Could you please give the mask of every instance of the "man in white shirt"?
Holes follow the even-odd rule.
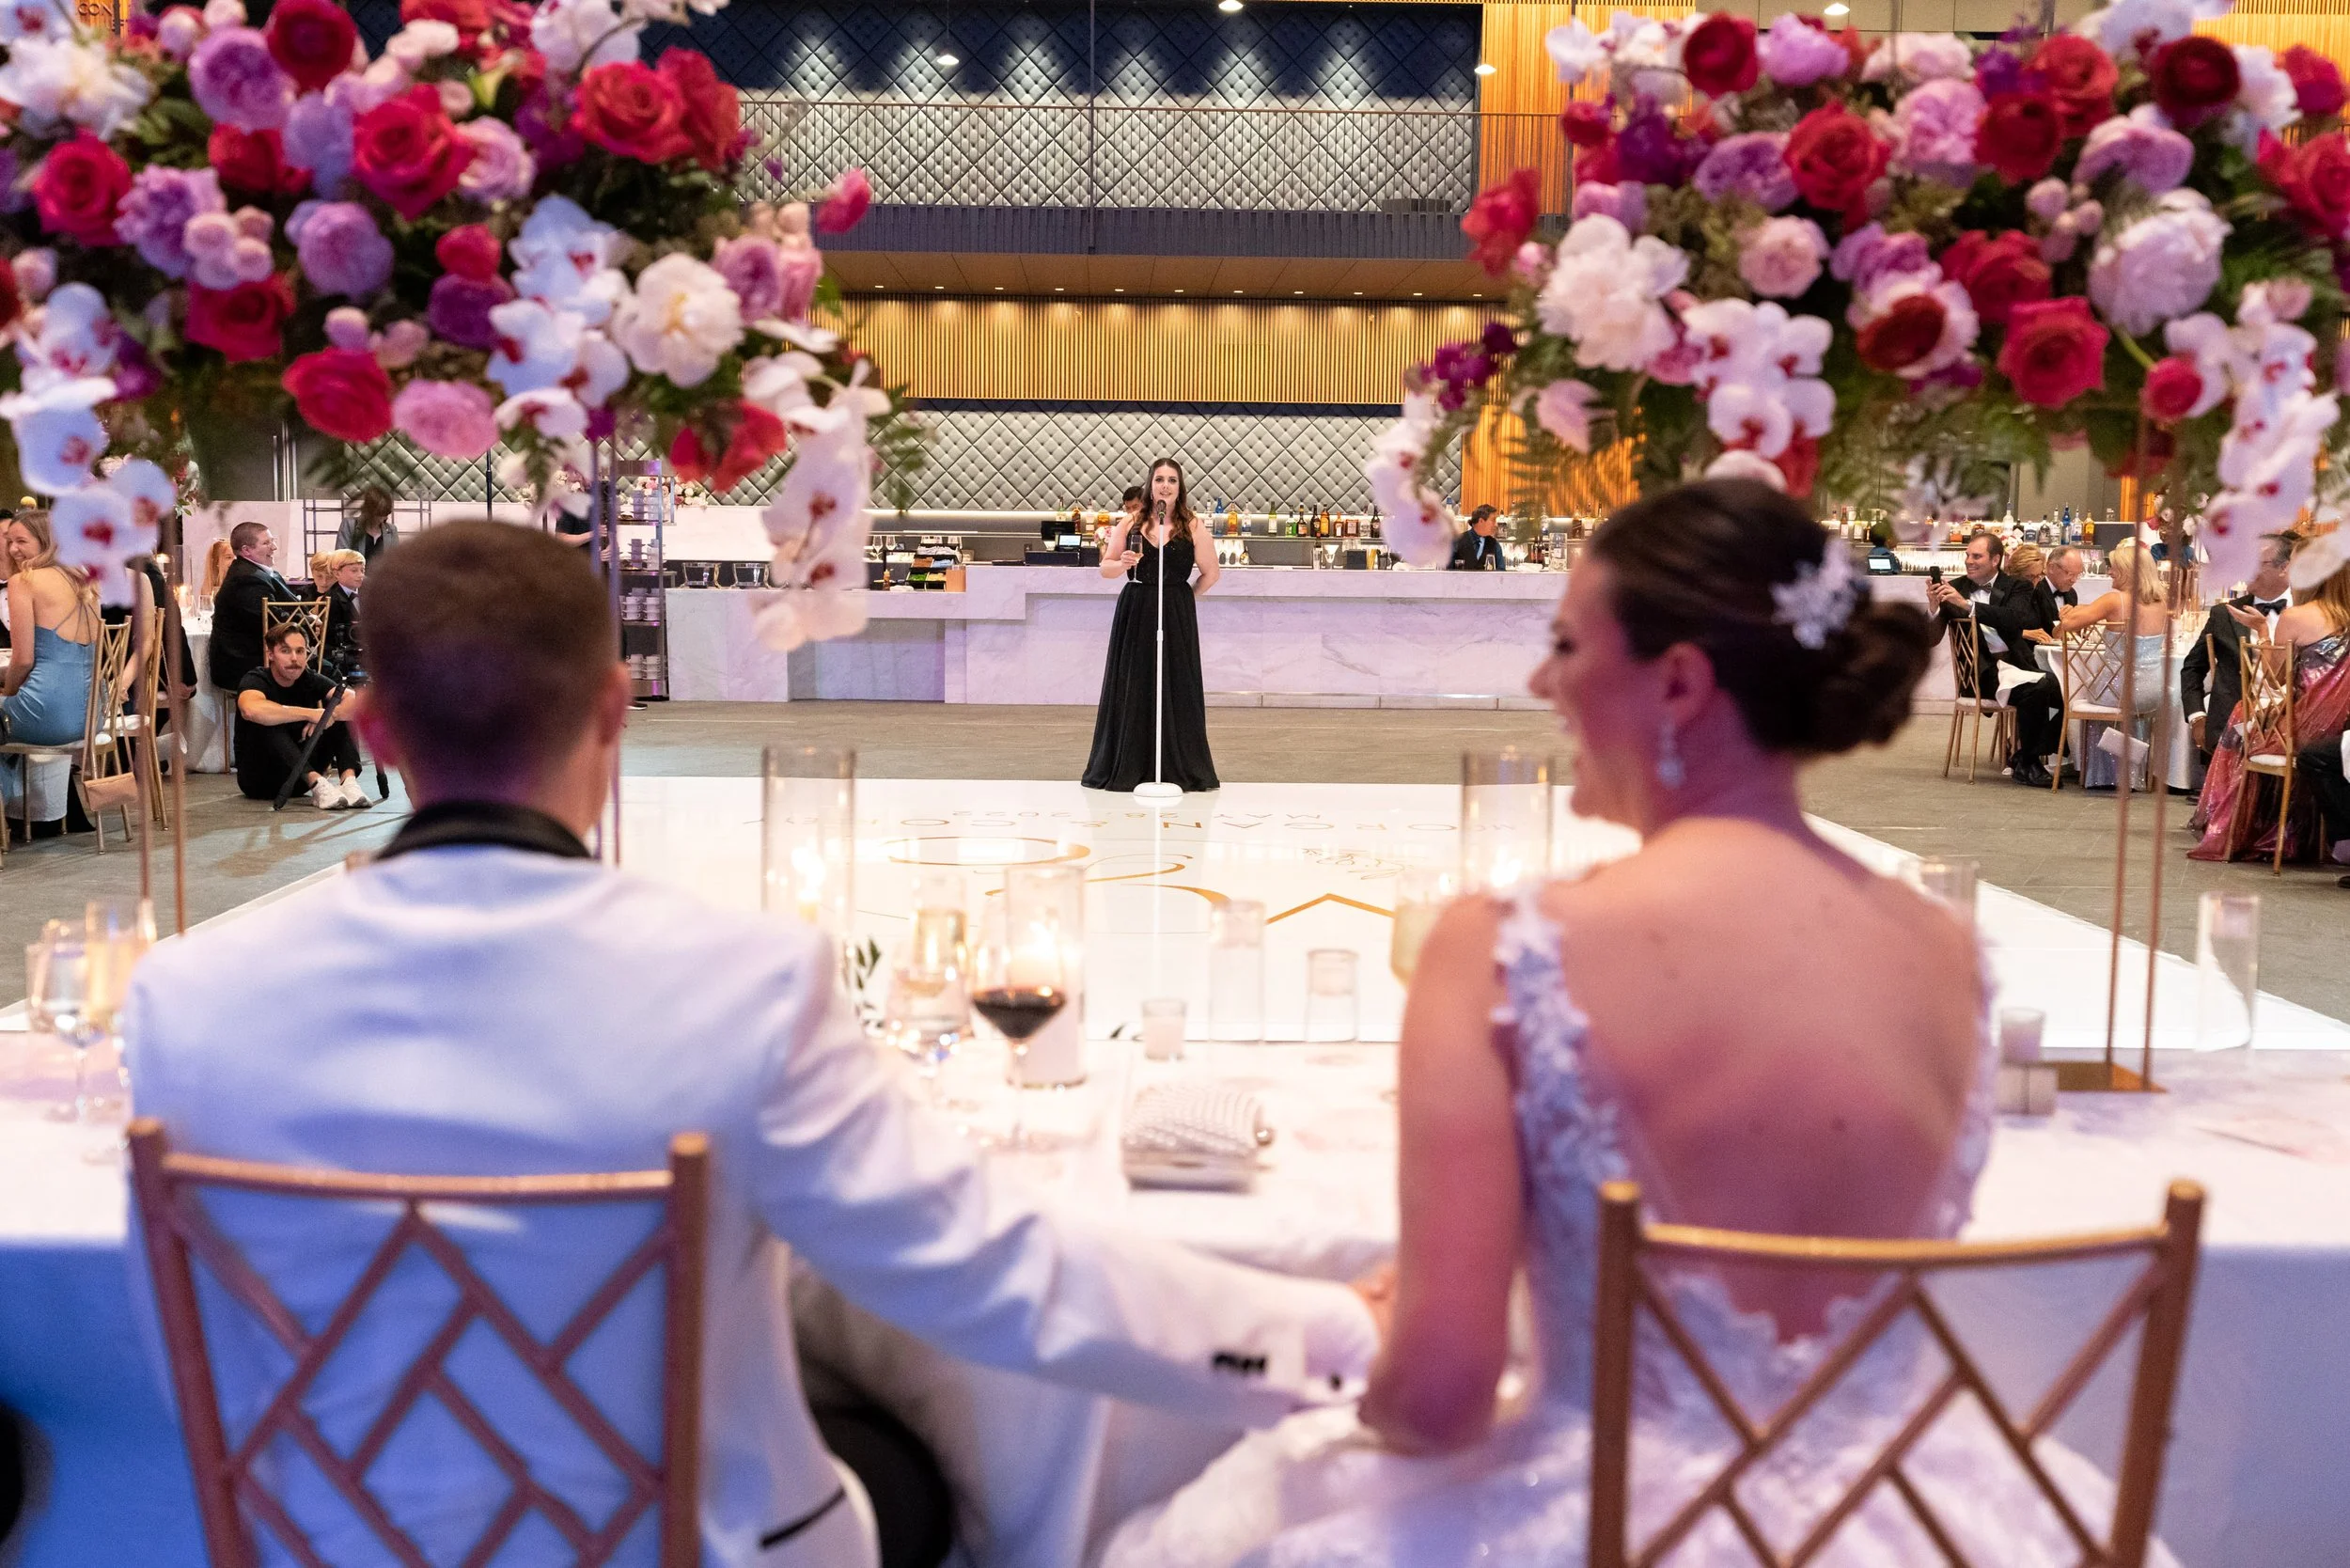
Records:
[[[853,1302],[957,1356],[1225,1422],[1257,1423],[1345,1394],[1367,1371],[1378,1334],[1366,1302],[1343,1286],[1259,1273],[1057,1215],[991,1176],[955,1135],[907,1099],[844,1003],[832,942],[792,922],[722,912],[588,859],[581,839],[603,809],[631,697],[599,585],[582,558],[536,531],[488,523],[446,525],[384,555],[364,589],[360,619],[374,679],[358,723],[374,755],[401,769],[419,809],[375,863],[152,952],[133,985],[125,1027],[138,1114],[162,1118],[177,1148],[224,1156],[371,1171],[496,1174],[656,1168],[673,1133],[706,1132],[713,1152],[701,1459],[704,1562],[716,1568],[868,1568],[876,1560],[859,1488],[826,1452],[803,1398],[785,1293],[790,1248]],[[395,1442],[368,1473],[368,1486],[434,1560],[454,1560],[509,1491],[502,1474],[446,1422],[411,1447]],[[335,1361],[305,1401],[328,1430],[360,1431],[449,1309],[437,1273],[412,1256],[386,1284],[383,1320]],[[364,1244],[311,1213],[295,1221],[258,1200],[216,1214],[296,1315],[316,1325],[349,1286]],[[562,1321],[557,1298],[612,1265],[587,1218],[552,1212],[467,1238],[470,1252],[533,1324]],[[528,1393],[527,1379],[488,1357],[462,1370],[467,1391],[535,1439],[531,1462],[590,1519],[615,1497],[611,1468]],[[337,1568],[394,1560],[372,1528],[290,1464],[288,1504]],[[231,1434],[257,1413],[276,1369],[256,1337],[227,1336],[214,1354]],[[653,1383],[643,1352],[590,1346],[581,1356],[641,1404]],[[254,1006],[257,975],[288,1005]]]

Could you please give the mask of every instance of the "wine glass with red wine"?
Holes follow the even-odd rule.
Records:
[[[1011,1050],[1015,1109],[1008,1145],[1015,1151],[1024,1145],[1025,1064],[1028,1042],[1058,1014],[1068,1002],[1063,937],[1058,917],[1049,911],[1039,911],[1016,919],[1005,909],[986,925],[973,956],[971,1006],[1006,1037]]]

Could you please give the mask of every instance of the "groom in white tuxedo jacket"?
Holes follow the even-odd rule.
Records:
[[[581,839],[603,810],[630,698],[600,586],[580,558],[535,531],[487,523],[446,525],[388,554],[365,588],[360,618],[375,682],[358,722],[376,757],[401,767],[419,810],[375,862],[152,952],[133,984],[125,1030],[138,1114],[162,1118],[177,1148],[217,1155],[368,1171],[489,1174],[657,1168],[673,1133],[707,1132],[714,1155],[702,1408],[704,1563],[733,1568],[869,1564],[873,1549],[854,1479],[825,1452],[802,1394],[786,1300],[788,1247],[853,1302],[957,1356],[1220,1421],[1261,1422],[1347,1390],[1369,1369],[1377,1333],[1364,1302],[1346,1287],[1255,1272],[1058,1215],[989,1174],[956,1136],[904,1097],[845,1005],[829,940],[794,923],[723,912],[588,859]],[[459,1549],[505,1497],[507,1482],[456,1426],[428,1410],[420,1439],[390,1446],[368,1483],[430,1551]],[[413,1253],[306,1403],[331,1437],[365,1430],[403,1362],[446,1318],[451,1293]],[[525,1319],[545,1333],[629,1244],[592,1215],[546,1210],[466,1244]],[[374,1231],[254,1199],[217,1212],[283,1299],[315,1327],[348,1286]],[[613,1475],[514,1366],[475,1345],[451,1358],[452,1375],[529,1447],[534,1464],[592,1521],[619,1495]],[[657,1352],[648,1332],[634,1348],[590,1342],[574,1365],[584,1382],[648,1449]],[[337,1568],[392,1559],[315,1477],[289,1464],[283,1486]],[[252,1330],[221,1332],[214,1353],[232,1435],[282,1366]],[[567,1560],[550,1531],[530,1561]]]

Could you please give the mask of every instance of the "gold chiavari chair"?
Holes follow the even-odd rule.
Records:
[[[2236,792],[2223,839],[2222,860],[2232,858],[2242,824],[2258,793],[2255,776],[2279,779],[2280,796],[2272,874],[2280,876],[2290,825],[2297,752],[2295,713],[2294,647],[2247,636],[2239,641],[2242,772],[2246,776]]]
[[[658,1516],[659,1568],[699,1568],[699,1410],[709,1189],[709,1140],[697,1133],[672,1138],[666,1169],[519,1177],[416,1177],[320,1170],[173,1153],[161,1122],[145,1117],[130,1128],[133,1184],[211,1561],[218,1568],[258,1568],[257,1522],[296,1560],[318,1563],[320,1553],[268,1485],[294,1466],[264,1462],[288,1446],[304,1457],[391,1560],[421,1564],[429,1559],[369,1486],[368,1472],[428,1401],[460,1426],[513,1487],[462,1560],[490,1562],[525,1525],[558,1536],[579,1568],[609,1563],[649,1513]],[[518,1212],[549,1205],[656,1206],[660,1221],[550,1339],[540,1340],[466,1257],[468,1231],[503,1231]],[[206,1189],[384,1210],[396,1215],[341,1302],[315,1331],[297,1319],[201,1201]],[[352,1443],[331,1444],[305,1399],[339,1349],[348,1351],[377,1293],[412,1251],[433,1263],[455,1289],[455,1302],[412,1362],[385,1380],[392,1392]],[[462,1343],[490,1335],[529,1373],[526,1398],[552,1400],[609,1464],[625,1495],[602,1520],[588,1520],[538,1476],[531,1459],[460,1386],[449,1363]],[[569,1365],[657,1267],[664,1272],[658,1453],[642,1452],[573,1379]],[[223,1419],[211,1346],[227,1340],[207,1329],[195,1262],[290,1364],[248,1428],[232,1435]],[[527,1424],[544,1420],[541,1409],[509,1411]]]
[[[2123,666],[2132,656],[2131,640],[2102,620],[2061,635],[2059,646],[2059,679],[2063,703],[2058,735],[2058,747],[2051,770],[2053,791],[2060,790],[2064,759],[2076,722],[2103,722],[2132,731],[2135,718],[2120,709]],[[2118,789],[2130,775],[2126,745],[2116,765]]]
[[[1997,1243],[1779,1236],[1643,1222],[1637,1184],[1614,1181],[1603,1187],[1595,1327],[1588,1568],[1655,1568],[1709,1515],[1725,1514],[1762,1568],[1791,1568],[1813,1560],[1882,1486],[1900,1498],[1937,1551],[1929,1560],[1956,1568],[1990,1568],[1994,1559],[1967,1558],[1905,1471],[1904,1463],[1964,1393],[1970,1395],[2073,1539],[2084,1568],[2141,1568],[2148,1551],[2196,1272],[2203,1191],[2188,1181],[2171,1184],[2161,1222],[2146,1229]],[[1759,1416],[1744,1407],[1676,1314],[1657,1267],[1736,1267],[1890,1276],[1889,1285],[1776,1409]],[[1770,1544],[1741,1497],[1739,1482],[1771,1461],[1786,1461],[1804,1416],[1842,1387],[1865,1356],[1904,1320],[1915,1318],[1940,1350],[1950,1369],[1872,1463],[1860,1468],[1796,1544],[1783,1552]],[[2029,1411],[2014,1411],[2000,1398],[1926,1286],[1933,1278],[1960,1271],[2070,1264],[2085,1259],[2143,1257],[2142,1267]],[[1703,1390],[1732,1435],[1733,1453],[1667,1522],[1637,1547],[1630,1539],[1629,1495],[1637,1321],[1644,1312]],[[2032,1451],[2141,1319],[2114,1513],[2101,1541]]]
[[[263,607],[263,643],[281,627],[290,624],[297,626],[304,634],[308,645],[308,667],[315,672],[321,670],[326,646],[328,602],[322,598],[314,600],[288,601],[265,601]]]
[[[2004,759],[2014,750],[2014,713],[2013,708],[1998,699],[1995,674],[1993,692],[1983,694],[1981,678],[1985,665],[1976,619],[1971,615],[1950,622],[1950,635],[1955,690],[1943,776],[1948,777],[1959,754],[1963,726],[1967,732],[1968,783],[1976,782],[1980,758],[1982,722],[1986,713],[1994,719],[1994,756]]]
[[[36,762],[63,760],[70,764],[73,786],[96,832],[97,852],[102,854],[106,846],[104,812],[120,811],[126,839],[133,832],[131,812],[136,804],[136,782],[116,744],[118,730],[115,722],[127,698],[130,680],[131,625],[126,622],[100,623],[93,652],[92,679],[86,701],[85,726],[80,739],[56,745],[14,742],[0,745],[0,754],[24,759],[27,773],[23,808],[24,827],[29,839],[32,818],[31,765]]]

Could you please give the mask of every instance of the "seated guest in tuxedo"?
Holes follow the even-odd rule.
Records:
[[[2062,707],[2061,684],[2052,672],[2010,687],[2007,699],[2016,714],[2016,747],[2009,761],[2009,775],[2016,783],[2044,788],[2052,781],[2044,761],[2055,749]],[[2034,593],[2033,610],[2021,634],[2026,645],[2056,642],[2063,610],[2077,606],[2076,584],[2083,571],[2083,557],[2078,548],[2064,545],[2039,561],[2031,582]],[[2028,551],[2036,558],[2041,554],[2035,546],[2019,546],[2010,559]]]
[[[2005,664],[2020,670],[2037,672],[2037,667],[2024,645],[2024,631],[2037,623],[2038,610],[2033,588],[2002,571],[2003,541],[1990,530],[1978,530],[1966,541],[1964,574],[1956,580],[1931,585],[1928,595],[1929,604],[1945,629],[1972,618],[1978,637],[1982,691],[1961,691],[1962,696],[1996,696],[1999,688],[1994,682],[1997,665]]]
[[[2215,605],[2181,665],[2182,704],[2197,751],[2206,764],[2240,697],[2242,626],[2224,605]],[[2279,617],[2291,605],[2288,573],[2297,539],[2281,532],[2262,537],[2256,569],[2245,593],[2227,601],[2226,605],[2248,608],[2265,617],[2272,634]]]
[[[1493,505],[1480,506],[1471,515],[1469,529],[1455,540],[1448,568],[1452,571],[1505,570],[1501,547],[1496,536],[1499,512]]]
[[[2302,745],[2296,756],[2302,782],[2317,804],[2321,826],[2319,855],[2338,863],[2350,862],[2350,777],[2345,777],[2344,735],[2341,733]],[[2350,890],[2350,873],[2338,878],[2338,886]]]
[[[313,557],[313,579],[320,583],[324,608],[324,661],[330,668],[348,674],[359,667],[358,604],[367,569],[366,557],[355,551],[334,551]]]
[[[655,1168],[677,1132],[705,1132],[713,1143],[700,1516],[705,1568],[831,1568],[876,1561],[869,1520],[932,1509],[942,1530],[894,1560],[932,1563],[947,1549],[941,1497],[906,1500],[905,1487],[937,1482],[924,1454],[900,1448],[886,1476],[871,1444],[829,1438],[870,1481],[837,1462],[804,1397],[788,1298],[793,1258],[864,1309],[961,1357],[1226,1424],[1255,1424],[1357,1392],[1379,1337],[1366,1300],[1342,1285],[1263,1273],[1140,1238],[1131,1227],[1058,1212],[981,1164],[966,1141],[922,1108],[858,1026],[831,936],[785,918],[732,912],[596,862],[582,844],[605,809],[632,692],[590,566],[540,532],[494,523],[454,523],[417,536],[372,563],[360,618],[372,677],[357,722],[373,754],[402,772],[418,810],[372,863],[154,950],[135,976],[124,1027],[138,1114],[161,1117],[178,1147],[212,1155],[369,1171],[485,1174]],[[445,1529],[493,1515],[511,1485],[471,1443],[393,1442],[368,1479]],[[474,1239],[494,1260],[528,1320],[587,1273],[581,1219],[554,1215]],[[314,1233],[278,1232],[247,1211],[271,1246],[270,1283],[303,1322],[349,1288],[348,1256]],[[394,1369],[348,1351],[328,1365],[307,1406],[348,1409],[388,1393]],[[627,1343],[585,1353],[607,1388],[657,1388],[652,1347]],[[251,1399],[272,1365],[229,1344],[214,1351],[227,1403]],[[566,1472],[587,1518],[608,1514],[620,1485],[601,1462]],[[520,1410],[524,1374],[490,1365],[469,1388],[494,1414]],[[425,1321],[446,1297],[425,1279],[383,1307]],[[325,1510],[327,1487],[307,1471],[295,1509]],[[256,1007],[255,975],[299,1006]]]
[[[246,521],[233,526],[227,539],[234,557],[219,584],[213,601],[213,626],[208,654],[209,674],[213,686],[224,692],[237,692],[246,676],[262,664],[265,604],[296,600],[297,594],[274,567],[277,545],[274,533],[263,524]]]
[[[2084,558],[2079,548],[2068,545],[2058,548],[2048,555],[2044,574],[2039,584],[2038,596],[2044,622],[2044,631],[2052,636],[2062,609],[2078,606],[2076,585],[2084,570]]]
[[[301,753],[321,721],[337,684],[309,667],[310,643],[302,629],[290,624],[277,627],[268,637],[263,663],[245,677],[237,691],[234,743],[236,773],[240,791],[247,799],[274,801],[297,765],[306,767],[300,784],[321,810],[366,808],[373,804],[358,782],[360,759],[348,724],[339,718],[323,730],[306,765]]]

